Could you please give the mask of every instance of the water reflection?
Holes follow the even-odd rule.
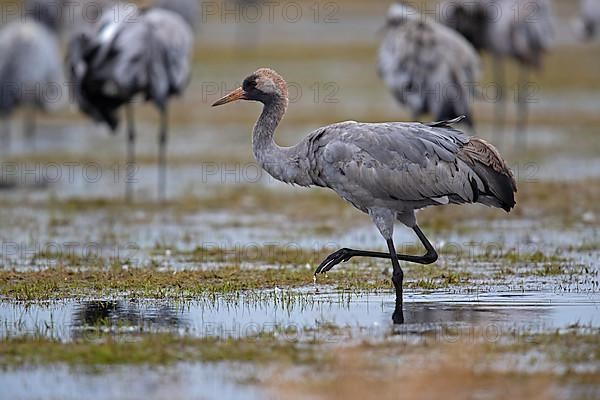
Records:
[[[71,323],[73,339],[85,337],[89,338],[90,332],[104,333],[137,332],[171,332],[185,327],[187,323],[175,306],[166,303],[146,304],[130,301],[85,301],[74,306]]]
[[[404,315],[406,319],[405,324],[393,326],[393,335],[410,335],[414,336],[425,335],[433,336],[443,340],[453,340],[464,336],[485,335],[487,339],[498,339],[504,335],[512,335],[516,333],[539,333],[555,327],[553,309],[536,306],[531,308],[507,307],[497,307],[487,304],[480,305],[470,304],[430,303],[409,303],[405,305]]]

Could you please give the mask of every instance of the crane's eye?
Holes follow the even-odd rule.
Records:
[[[256,80],[252,79],[246,79],[243,83],[243,89],[247,91],[248,90],[255,88],[257,84]]]

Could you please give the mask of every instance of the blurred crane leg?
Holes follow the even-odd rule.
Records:
[[[2,118],[1,122],[2,124],[2,136],[1,149],[0,153],[6,153],[9,151],[11,143],[11,131],[10,120],[7,118]]]
[[[159,140],[159,174],[158,178],[159,194],[159,201],[163,203],[166,199],[166,155],[168,123],[168,115],[166,105],[161,108]]]
[[[126,203],[131,203],[133,196],[133,186],[134,174],[136,173],[135,162],[135,134],[134,107],[132,103],[128,103],[126,107],[127,127],[127,161],[125,170],[126,196]]]
[[[529,67],[524,65],[520,67],[520,74],[518,92],[517,116],[515,146],[519,147],[526,146],[527,140],[526,140],[528,120],[528,91]]]
[[[506,90],[505,73],[504,64],[500,56],[494,56],[493,60],[494,82],[499,91],[495,107],[494,134],[495,141],[499,147],[501,146],[503,133],[504,133],[504,127],[506,116],[506,107],[504,95],[504,91]]]
[[[25,138],[33,150],[35,144],[34,140],[35,136],[36,126],[36,113],[34,109],[27,106],[23,114],[24,122],[24,132]]]

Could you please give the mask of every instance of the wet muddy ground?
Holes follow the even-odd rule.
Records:
[[[562,37],[543,70],[531,78],[539,87],[539,101],[531,104],[532,114],[525,145],[515,146],[512,109],[504,136],[493,136],[493,103],[476,101],[477,134],[498,144],[519,181],[518,206],[511,215],[481,206],[427,209],[417,216],[442,257],[432,266],[405,265],[405,325],[392,325],[394,301],[390,279],[391,267],[387,262],[356,259],[313,281],[313,270],[328,253],[343,246],[383,251],[385,244],[367,218],[324,190],[293,188],[274,181],[258,169],[250,150],[250,131],[259,106],[241,103],[226,109],[210,109],[209,104],[259,66],[273,66],[301,90],[277,134],[278,143],[291,144],[318,126],[348,119],[370,121],[409,119],[376,78],[377,13],[351,1],[324,41],[307,47],[297,33],[312,37],[323,32],[300,24],[276,36],[260,30],[256,49],[237,43],[235,33],[212,20],[200,29],[195,75],[187,95],[172,105],[173,129],[169,144],[168,201],[160,205],[156,199],[156,115],[152,107],[138,106],[140,138],[132,204],[124,202],[125,137],[121,131],[114,137],[68,110],[40,118],[38,135],[31,141],[20,136],[21,118],[13,119],[11,145],[1,153],[3,179],[0,194],[0,386],[4,397],[13,399],[320,398],[440,398],[451,392],[466,398],[526,398],[588,399],[600,397],[600,205],[600,130],[598,82],[591,80],[600,65],[600,47],[596,44],[581,45]],[[421,252],[410,230],[397,226],[395,240],[403,252]],[[344,40],[361,16],[366,31],[350,54]],[[565,80],[566,65],[577,71]],[[574,56],[586,61],[569,65]],[[490,81],[488,59],[484,80]]]

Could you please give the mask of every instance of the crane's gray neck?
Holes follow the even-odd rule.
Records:
[[[296,148],[292,147],[281,147],[276,144],[274,140],[274,134],[277,127],[284,115],[287,107],[287,100],[279,97],[276,97],[269,102],[264,104],[263,110],[254,127],[252,140],[253,152],[255,157],[263,169],[276,179],[288,183],[295,183],[304,185],[304,176],[299,164],[299,157],[296,156]]]

